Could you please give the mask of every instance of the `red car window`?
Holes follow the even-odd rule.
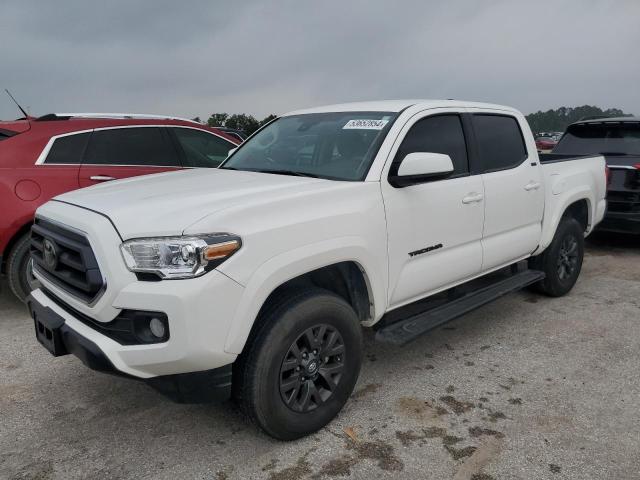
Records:
[[[119,128],[94,131],[91,137],[83,159],[83,164],[98,165],[156,166],[181,166],[177,154],[160,127],[134,127],[132,128]]]

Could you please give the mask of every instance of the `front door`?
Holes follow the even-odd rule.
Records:
[[[482,264],[482,247],[481,242],[484,217],[484,189],[481,176],[470,175],[466,137],[461,116],[456,112],[446,109],[436,109],[415,116],[402,130],[403,139],[395,155],[389,171],[394,171],[405,156],[413,152],[429,152],[446,154],[451,157],[454,168],[453,174],[448,178],[395,189],[384,176],[381,183],[387,219],[389,266],[389,304],[391,308],[406,304],[478,274]]]

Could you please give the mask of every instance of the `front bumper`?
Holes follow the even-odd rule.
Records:
[[[196,279],[151,282],[133,281],[116,294],[112,304],[118,310],[158,311],[167,314],[170,336],[166,342],[149,344],[124,345],[106,335],[90,323],[78,316],[80,314],[98,321],[90,311],[83,312],[70,306],[64,297],[54,292],[37,289],[31,293],[32,300],[49,309],[62,318],[66,325],[82,337],[95,344],[117,370],[131,376],[145,379],[160,376],[208,370],[233,363],[238,355],[226,352],[224,348],[227,335],[238,304],[244,290],[241,286],[219,272],[214,270]]]
[[[33,270],[42,287],[31,292],[30,304],[47,309],[61,319],[60,331],[63,338],[63,348],[81,358],[89,366],[145,380],[166,392],[177,389],[183,393],[190,390],[182,379],[188,377],[206,383],[203,372],[214,371],[214,383],[221,381],[217,372],[225,372],[236,359],[237,354],[225,351],[225,345],[245,288],[216,269],[196,278],[180,280],[142,281],[126,268],[120,249],[122,239],[107,218],[94,212],[61,202],[51,201],[39,208],[36,215],[45,220],[57,224],[59,229],[69,229],[87,239],[106,285],[100,297],[91,302],[86,302],[64,289],[64,285]],[[168,323],[169,338],[164,342],[142,344],[127,342],[117,335],[108,335],[107,328],[115,329],[118,317],[123,311],[163,312]]]
[[[130,375],[117,369],[105,353],[97,344],[80,334],[66,322],[64,318],[49,306],[43,305],[37,298],[42,296],[42,292],[38,290],[34,295],[30,295],[27,300],[28,309],[34,321],[36,337],[41,344],[55,356],[60,356],[72,354],[79,358],[86,366],[94,370],[144,381],[157,390],[178,403],[198,403],[224,400],[229,398],[231,392],[232,370],[231,364],[209,370],[168,375],[162,375],[144,379]]]

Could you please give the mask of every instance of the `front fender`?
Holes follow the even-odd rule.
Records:
[[[385,256],[376,257],[367,247],[367,242],[360,237],[346,236],[305,245],[278,255],[263,263],[251,276],[247,283],[226,338],[225,351],[229,353],[240,354],[245,344],[254,322],[262,306],[270,294],[278,287],[288,281],[311,271],[340,262],[352,261],[358,264],[363,271],[373,303],[374,312],[372,321],[366,323],[373,323],[381,317],[386,308],[386,273],[387,265]]]

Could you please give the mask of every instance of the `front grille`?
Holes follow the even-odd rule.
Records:
[[[104,289],[103,278],[91,247],[86,237],[82,234],[60,225],[37,217],[31,231],[31,254],[36,272],[58,287],[85,302],[92,303],[100,296]]]

